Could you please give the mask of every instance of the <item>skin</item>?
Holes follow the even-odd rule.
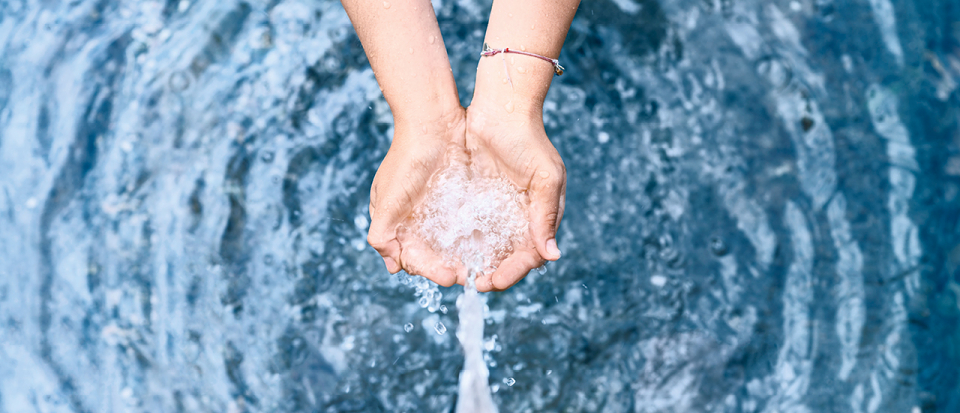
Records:
[[[394,117],[395,129],[393,142],[375,177],[371,190],[369,243],[382,255],[388,271],[395,273],[401,270],[424,276],[441,285],[466,284],[466,272],[462,266],[450,268],[422,241],[410,235],[402,224],[422,198],[429,178],[443,166],[444,156],[451,147],[464,148],[487,175],[504,174],[530,196],[530,233],[524,241],[514,245],[514,253],[502,262],[496,271],[477,280],[479,291],[502,290],[513,285],[546,260],[555,261],[561,257],[555,238],[563,214],[566,174],[563,161],[545,133],[542,112],[544,99],[555,74],[551,63],[528,56],[509,54],[480,58],[473,100],[468,110],[460,106],[455,83],[434,11],[429,0],[416,0],[384,2],[379,0],[341,0],[356,30]],[[580,0],[495,0],[484,40],[492,47],[518,49],[550,57],[558,56]]]

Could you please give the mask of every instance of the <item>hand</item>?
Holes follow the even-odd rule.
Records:
[[[389,272],[394,273],[405,270],[410,274],[423,276],[441,285],[449,287],[458,281],[457,270],[444,265],[444,260],[433,251],[427,243],[415,236],[410,236],[402,224],[410,215],[425,193],[429,178],[444,165],[444,158],[451,144],[463,148],[465,132],[465,110],[457,105],[456,109],[448,112],[437,119],[415,124],[404,119],[396,119],[393,142],[372,183],[370,207],[371,222],[367,242],[380,253]]]
[[[492,100],[476,99],[466,112],[466,146],[474,163],[479,164],[483,173],[489,176],[503,174],[520,188],[527,191],[530,201],[530,230],[526,239],[514,245],[514,252],[502,262],[494,273],[477,280],[477,287],[479,291],[504,290],[519,282],[529,271],[542,265],[545,260],[556,261],[561,255],[555,239],[557,230],[563,214],[566,184],[566,170],[561,157],[546,135],[540,111],[514,113],[497,104]]]

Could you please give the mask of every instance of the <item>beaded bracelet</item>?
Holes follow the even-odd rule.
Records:
[[[480,53],[481,57],[494,56],[501,53],[511,53],[520,54],[541,59],[551,63],[554,67],[555,75],[559,76],[563,74],[565,69],[560,65],[558,59],[552,59],[545,56],[523,51],[513,50],[508,48],[498,49],[491,48],[487,43],[484,43],[482,52]]]

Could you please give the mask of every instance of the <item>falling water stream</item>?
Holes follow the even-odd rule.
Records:
[[[483,311],[484,303],[480,298],[476,289],[475,280],[480,266],[477,262],[470,266],[469,273],[462,297],[458,299],[459,321],[457,336],[464,351],[464,366],[459,378],[458,395],[456,409],[456,413],[497,413],[498,409],[492,399],[488,380],[489,376],[488,368],[483,356],[483,332],[484,322]]]

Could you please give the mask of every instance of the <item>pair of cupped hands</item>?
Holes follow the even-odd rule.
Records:
[[[512,253],[504,259],[493,273],[479,275],[475,283],[480,292],[504,290],[515,284],[546,261],[556,261],[561,254],[556,241],[556,232],[563,214],[566,183],[566,171],[560,155],[546,135],[542,115],[542,100],[528,105],[482,98],[477,93],[468,109],[458,105],[444,110],[433,119],[396,119],[393,142],[377,172],[371,188],[369,242],[381,255],[389,272],[394,273],[404,270],[410,274],[423,276],[443,286],[466,285],[467,270],[461,263],[451,267],[423,240],[406,230],[403,223],[411,214],[426,193],[430,177],[443,167],[451,146],[466,150],[472,162],[479,162],[484,173],[494,176],[502,174],[527,193],[530,201],[529,212],[530,229],[522,241],[514,243]]]

